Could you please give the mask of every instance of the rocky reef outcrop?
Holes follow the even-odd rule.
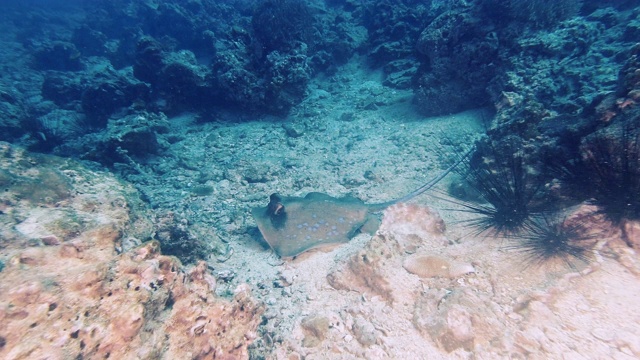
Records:
[[[0,217],[2,233],[0,241],[0,337],[0,357],[7,359],[52,358],[108,358],[131,359],[184,358],[246,358],[248,345],[254,340],[263,306],[253,298],[247,285],[239,285],[229,300],[215,296],[216,281],[204,261],[186,269],[176,257],[162,255],[159,243],[152,240],[155,226],[146,218],[136,191],[107,174],[91,171],[74,162],[54,157],[32,154],[6,143],[0,143],[0,181],[3,191],[0,200]]]

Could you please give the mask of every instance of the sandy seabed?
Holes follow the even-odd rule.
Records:
[[[144,242],[156,234],[152,213],[141,203],[136,189],[107,173],[92,171],[73,161],[30,153],[2,143],[2,234],[0,254],[5,266],[0,275],[0,356],[7,359],[136,358],[405,359],[607,359],[640,358],[640,316],[635,303],[640,295],[640,265],[637,252],[622,239],[621,232],[595,219],[591,226],[602,234],[589,264],[571,268],[555,260],[531,267],[519,252],[506,249],[502,240],[472,236],[464,222],[466,214],[449,210],[453,205],[435,197],[421,196],[410,205],[391,206],[384,213],[381,226],[374,235],[360,234],[347,244],[309,251],[293,259],[279,259],[260,240],[248,209],[265,205],[271,192],[298,196],[316,190],[335,196],[351,194],[371,203],[402,196],[437,174],[453,160],[445,155],[461,151],[484,131],[483,110],[424,120],[408,109],[409,94],[384,88],[375,79],[319,83],[285,123],[274,120],[193,124],[185,116],[172,124],[185,128],[182,141],[171,144],[167,158],[141,166],[152,176],[154,166],[184,162],[194,166],[175,166],[139,187],[158,199],[166,188],[165,206],[184,217],[185,224],[215,227],[228,248],[226,255],[185,267],[176,258],[162,255],[158,242]],[[212,175],[205,182],[213,188],[212,194],[195,197],[187,191],[205,171]],[[629,223],[627,233],[636,244],[640,226]],[[438,189],[447,189],[448,179]],[[587,211],[579,206],[573,212]]]

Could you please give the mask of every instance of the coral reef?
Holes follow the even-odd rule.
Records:
[[[489,24],[480,20],[477,7],[459,4],[435,18],[422,32],[416,46],[418,51],[427,58],[427,63],[419,74],[414,101],[419,111],[427,116],[431,116],[457,112],[486,105],[489,99],[486,95],[486,89],[489,82],[496,74],[496,65],[501,61],[498,52],[500,40]]]
[[[44,70],[73,71],[81,70],[83,67],[82,63],[80,59],[81,55],[73,43],[59,41],[46,45],[42,48],[37,50],[34,54],[34,65],[37,69]]]
[[[167,143],[166,137],[169,130],[169,121],[163,113],[148,113],[141,112],[125,116],[119,119],[110,119],[102,132],[86,134],[73,139],[69,139],[64,143],[59,145],[57,149],[58,153],[69,156],[74,155],[78,158],[97,162],[109,166],[118,166],[127,173],[132,172],[139,173],[144,171],[138,162],[163,152]],[[42,140],[34,148],[43,147]]]
[[[30,128],[31,120],[60,109],[82,112],[88,121],[81,125],[85,132],[103,128],[109,118],[126,112],[151,111],[172,115],[191,110],[208,117],[212,110],[285,116],[302,104],[313,83],[333,74],[352,58],[370,70],[382,69],[384,86],[412,91],[414,107],[425,116],[441,115],[494,104],[498,107],[497,123],[527,115],[528,137],[538,124],[572,119],[578,128],[588,125],[570,116],[593,111],[605,92],[615,88],[615,69],[625,59],[621,47],[631,45],[638,29],[630,3],[597,3],[575,0],[547,6],[540,1],[492,0],[433,2],[371,0],[362,2],[340,1],[303,3],[286,0],[266,0],[249,3],[182,2],[174,0],[155,5],[126,1],[110,2],[102,1],[83,7],[70,6],[76,16],[66,19],[63,13],[53,12],[35,22],[27,6],[11,16],[24,18],[15,34],[23,49],[23,71],[29,71],[18,82],[41,88],[40,95],[56,104],[44,104],[35,97],[21,94],[1,103],[0,111],[7,116],[7,140],[18,138]],[[34,147],[47,151],[56,150],[58,143],[49,141]],[[594,63],[600,64],[597,76],[590,76]],[[24,144],[40,141],[33,134]],[[380,106],[367,100],[365,106]]]
[[[583,4],[583,0],[571,0],[555,3],[549,3],[544,1],[536,0],[486,0],[483,4],[487,11],[504,16],[506,15],[511,18],[522,22],[532,27],[539,27],[541,28],[550,27],[565,19],[573,17],[579,14]]]
[[[274,51],[279,51],[286,52],[294,48],[301,42],[313,47],[319,40],[314,29],[316,20],[314,12],[309,4],[305,2],[290,0],[263,0],[258,3],[255,8],[251,20],[252,29],[258,44],[261,58]]]

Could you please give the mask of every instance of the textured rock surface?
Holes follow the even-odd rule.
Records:
[[[445,259],[440,257],[424,255],[417,255],[415,256],[411,256],[405,259],[403,266],[410,273],[423,277],[446,277],[455,278],[475,271],[471,264],[459,263],[452,263]]]
[[[410,238],[424,239],[436,236],[442,236],[446,229],[445,223],[435,210],[428,207],[414,204],[400,203],[387,208],[380,227],[380,233],[391,233],[403,239]],[[403,251],[411,251],[409,244],[402,244]]]
[[[383,239],[378,237],[371,240],[371,246],[362,250],[353,256],[342,266],[327,275],[327,282],[334,288],[338,290],[347,290],[356,291],[379,296],[389,302],[393,302],[393,297],[391,291],[390,284],[381,270],[385,259],[384,254],[390,250],[385,244]]]
[[[151,236],[152,225],[142,217],[136,218],[132,212],[139,205],[134,190],[105,174],[89,171],[76,163],[53,157],[30,154],[0,142],[0,172],[4,191],[0,195],[2,230],[0,245],[0,259],[6,264],[0,275],[0,355],[3,359],[76,358],[107,358],[128,359],[247,358],[247,347],[254,339],[262,308],[253,298],[248,286],[239,286],[230,300],[219,299],[214,293],[217,280],[210,274],[206,263],[201,262],[191,269],[185,269],[176,258],[161,255],[158,241],[152,241],[130,248]]]

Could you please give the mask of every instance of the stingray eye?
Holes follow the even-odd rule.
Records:
[[[279,215],[284,212],[284,205],[280,204],[282,203],[277,203],[273,211],[274,215]]]
[[[270,201],[267,208],[267,213],[271,216],[277,216],[281,215],[285,213],[285,208],[280,197],[276,194],[275,193],[270,196]]]

